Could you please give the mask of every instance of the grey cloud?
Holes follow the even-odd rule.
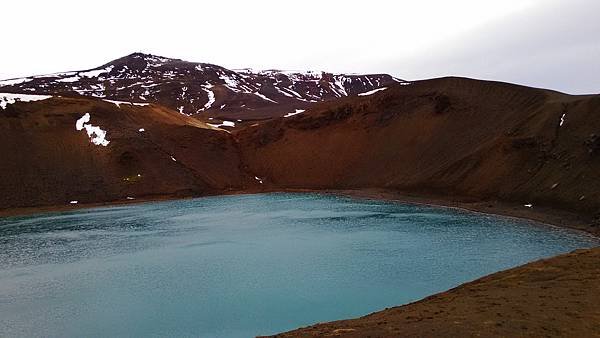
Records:
[[[497,80],[553,89],[575,94],[600,93],[600,21],[597,16],[600,11],[600,1],[576,1],[549,1],[543,6],[537,6],[535,11],[529,11],[487,25],[470,34],[437,46],[414,58],[392,62],[397,74],[410,78],[422,78],[455,75]]]

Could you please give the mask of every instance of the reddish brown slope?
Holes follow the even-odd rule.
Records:
[[[0,111],[0,152],[3,158],[0,162],[0,192],[0,208],[13,207],[68,204],[73,199],[81,203],[124,200],[128,197],[136,198],[161,195],[186,196],[221,192],[233,189],[237,190],[248,184],[255,184],[253,177],[243,172],[237,146],[228,133],[211,129],[196,120],[157,106],[142,107],[122,104],[120,106],[99,100],[64,98],[56,98],[30,103],[14,103]],[[105,147],[91,144],[85,131],[76,131],[75,122],[86,113],[91,113],[91,123],[107,131],[107,138],[111,143]],[[143,127],[146,132],[138,132]]]
[[[592,214],[600,211],[600,156],[598,136],[600,132],[600,96],[572,96],[555,92],[501,83],[458,78],[444,78],[417,82],[407,86],[397,86],[371,96],[350,98],[320,105],[303,114],[262,124],[239,133],[245,156],[244,161],[269,184],[275,187],[304,188],[386,188],[423,193],[438,193],[448,196],[457,195],[480,199],[494,199],[537,204]],[[563,126],[559,126],[562,114],[565,114]]]
[[[276,336],[279,337],[485,337],[600,337],[600,264],[600,248],[580,251],[532,263],[516,268],[497,273],[408,305],[389,309],[360,318],[315,325]]]
[[[382,188],[422,194],[437,193],[452,199],[458,196],[481,200],[494,199],[547,206],[592,215],[600,211],[600,96],[577,96],[501,83],[457,78],[444,78],[396,86],[370,96],[356,96],[321,104],[303,114],[249,126],[233,135],[220,131],[209,130],[200,122],[159,106],[140,107],[129,105],[116,105],[96,99],[56,98],[39,102],[10,104],[0,112],[0,150],[5,160],[0,163],[2,197],[0,207],[9,207],[61,204],[73,200],[94,202],[161,194],[195,195],[259,187],[254,175],[262,177],[266,189],[307,188],[319,189]],[[87,111],[92,115],[92,123],[108,130],[109,147],[91,145],[84,132],[77,132],[73,123]]]
[[[15,103],[0,111],[0,192],[0,208],[43,205],[63,205],[72,200],[83,202],[113,201],[155,195],[188,196],[260,187],[253,175],[261,176],[267,189],[305,188],[322,189],[355,188],[383,188],[427,194],[433,192],[451,199],[465,196],[475,200],[497,199],[564,209],[590,216],[600,212],[600,96],[571,96],[555,92],[500,83],[456,78],[445,78],[400,85],[368,97],[352,97],[319,105],[307,112],[294,117],[264,122],[232,134],[207,129],[202,123],[161,107],[118,106],[100,100],[59,98],[31,103]],[[372,315],[357,321],[327,324],[292,334],[348,334],[357,336],[426,335],[432,332],[440,336],[460,336],[491,332],[497,335],[543,334],[598,335],[598,271],[598,253],[596,249],[505,272],[409,306]],[[84,132],[75,130],[75,121],[86,112],[91,113],[92,123],[108,131],[109,147],[93,146]]]

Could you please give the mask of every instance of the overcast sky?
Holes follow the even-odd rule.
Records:
[[[230,68],[252,67],[258,69],[307,69],[362,73],[383,71],[408,80],[451,75],[500,80],[576,93],[600,93],[600,0],[496,0],[410,1],[372,0],[368,1],[336,0],[270,1],[226,0],[200,1],[178,0],[161,1],[107,0],[100,1],[40,0],[8,0],[1,3],[0,31],[4,32],[0,55],[0,79],[70,70],[90,69],[135,51],[139,51],[192,61],[213,63]]]

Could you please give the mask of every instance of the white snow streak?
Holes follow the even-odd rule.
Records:
[[[359,95],[357,96],[368,96],[380,91],[386,90],[388,88],[386,87],[381,87],[383,88],[378,88],[373,90],[357,94]]]
[[[214,124],[206,123],[209,125],[213,127],[219,128],[223,126],[230,127],[235,127],[235,122],[231,121],[226,121],[226,120],[219,124]]]
[[[275,89],[280,93],[288,97],[292,97],[293,98],[294,96],[286,92],[279,88],[280,87],[275,86]]]
[[[256,92],[254,94],[258,96],[264,100],[269,101],[274,103],[278,103],[278,102],[271,99],[260,93]]]
[[[115,104],[116,106],[120,108],[121,103],[122,104],[140,106],[147,106],[150,104],[148,103],[139,103],[123,101],[119,101],[113,100],[105,99],[102,101],[104,101]]]
[[[204,87],[203,89],[205,90],[208,96],[208,100],[203,109],[201,110],[206,110],[211,108],[215,101],[216,101],[215,96],[213,91],[207,88],[212,88],[210,87]]]
[[[299,114],[305,112],[305,110],[301,109],[296,109],[295,112],[289,113],[283,116],[285,118]]]
[[[60,79],[55,80],[55,82],[59,82],[68,83],[76,82],[80,80],[80,77],[78,76],[74,76],[72,77],[71,77]]]
[[[343,76],[335,75],[334,78],[334,83],[340,91],[340,93],[337,92],[337,90],[334,90],[338,96],[348,96],[348,95],[343,84],[343,82],[347,79]],[[333,86],[332,89],[334,89]]]

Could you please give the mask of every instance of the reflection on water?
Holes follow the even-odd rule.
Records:
[[[527,222],[454,210],[315,194],[263,194],[257,195],[229,196],[91,209],[51,214],[0,219],[0,336],[92,337],[97,336],[168,336],[245,337],[282,331],[313,323],[362,315],[379,309],[412,301],[489,273],[540,258],[580,248],[598,245],[597,240],[583,234]]]

